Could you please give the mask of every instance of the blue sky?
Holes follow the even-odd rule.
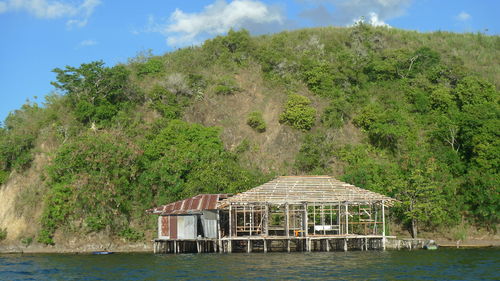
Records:
[[[154,54],[161,54],[182,47],[201,43],[205,39],[224,33],[230,28],[246,28],[254,34],[272,33],[284,30],[316,26],[348,26],[362,17],[372,25],[387,25],[391,27],[429,32],[439,30],[457,32],[481,32],[491,35],[500,35],[500,21],[498,17],[500,10],[500,1],[496,0],[294,0],[287,1],[281,0],[158,0],[136,1],[101,0],[0,0],[0,120],[4,120],[10,111],[17,109],[27,100],[42,102],[44,96],[54,90],[50,83],[55,77],[51,70],[56,67],[73,66],[96,60],[102,60],[109,66],[125,61],[139,52],[151,49]]]

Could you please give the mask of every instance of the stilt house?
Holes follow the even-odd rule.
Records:
[[[282,176],[255,188],[232,196],[226,194],[200,195],[153,209],[148,212],[160,215],[158,237],[155,241],[155,252],[192,252],[274,251],[278,250],[289,251],[309,251],[318,250],[322,251],[356,249],[366,250],[371,249],[385,249],[386,238],[395,238],[386,234],[386,224],[387,208],[392,206],[396,200],[389,197],[342,182],[328,176]],[[202,225],[199,228],[192,225]]]

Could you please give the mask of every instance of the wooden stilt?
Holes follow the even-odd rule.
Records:
[[[287,252],[290,252],[290,239],[287,239]]]
[[[326,244],[326,251],[329,252],[330,250],[330,244],[328,239],[325,240]]]
[[[348,250],[347,238],[342,239],[344,240],[344,251],[347,252]]]
[[[264,253],[267,253],[267,239],[263,239],[263,247]]]
[[[251,245],[251,240],[249,239],[247,239],[247,253],[250,253],[251,251],[251,247],[252,243]]]
[[[382,234],[383,238],[382,239],[382,249],[385,250],[386,250],[386,239],[385,222],[385,201],[382,201]]]
[[[285,204],[285,236],[288,237],[289,237],[289,205],[287,204]]]
[[[232,206],[230,203],[229,208],[229,237],[232,238]]]

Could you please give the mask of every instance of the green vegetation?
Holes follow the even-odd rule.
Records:
[[[5,228],[1,229],[0,230],[0,242],[6,239],[7,235],[7,229]]]
[[[20,240],[20,241],[23,246],[28,247],[32,244],[33,240],[33,237],[25,237]]]
[[[266,128],[266,125],[262,115],[262,112],[258,111],[254,111],[250,113],[247,118],[247,124],[255,130],[260,133],[265,132]]]
[[[311,102],[307,97],[295,94],[289,95],[289,97],[284,110],[279,119],[280,123],[288,124],[289,125],[296,129],[304,131],[310,130],[313,126],[315,122],[316,116],[316,109],[310,106]]]
[[[137,75],[141,77],[148,75],[156,75],[160,74],[164,72],[164,68],[163,63],[162,61],[158,59],[152,58],[145,62],[137,65]]]
[[[233,77],[227,75],[218,79],[217,83],[215,86],[214,91],[216,94],[223,95],[229,95],[239,91],[239,89],[236,82]]]
[[[330,174],[352,184],[397,198],[402,202],[392,212],[394,221],[402,224],[416,237],[421,230],[432,231],[442,227],[456,228],[471,225],[495,229],[499,219],[500,113],[499,99],[500,67],[495,62],[498,55],[499,37],[480,34],[420,33],[358,25],[348,28],[322,28],[279,33],[271,36],[251,37],[247,31],[233,31],[205,42],[202,46],[185,48],[163,56],[139,55],[127,64],[108,67],[101,61],[53,70],[57,76],[53,84],[61,93],[46,96],[43,106],[30,102],[9,115],[0,129],[0,183],[6,183],[12,171],[22,172],[28,169],[39,153],[52,156],[42,177],[44,188],[33,192],[45,203],[37,241],[54,245],[54,236],[58,230],[70,233],[102,232],[131,241],[145,239],[154,225],[151,217],[144,214],[145,209],[201,193],[240,192],[266,181],[273,174]],[[248,155],[271,143],[280,144],[288,140],[288,155],[276,153]],[[248,125],[262,134],[241,135],[227,124]],[[276,122],[265,124],[262,113],[297,130],[286,130]],[[236,107],[244,120],[237,120],[228,106]],[[284,93],[290,93],[285,104],[280,104]],[[215,124],[222,127],[209,127],[201,124]]]

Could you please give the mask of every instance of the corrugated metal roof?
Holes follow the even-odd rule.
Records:
[[[329,176],[281,176],[271,181],[242,193],[237,194],[225,200],[221,201],[218,205],[219,208],[226,208],[230,203],[237,204],[254,203],[252,204],[265,203],[278,204],[325,203],[340,202],[363,203],[369,203],[385,201],[387,205],[392,205],[396,200],[378,193],[363,189],[341,181]]]
[[[164,205],[154,208],[145,211],[153,214],[164,215],[187,214],[191,213],[195,213],[204,210],[215,210],[218,202],[223,199],[228,198],[228,194],[201,194],[196,196]]]

